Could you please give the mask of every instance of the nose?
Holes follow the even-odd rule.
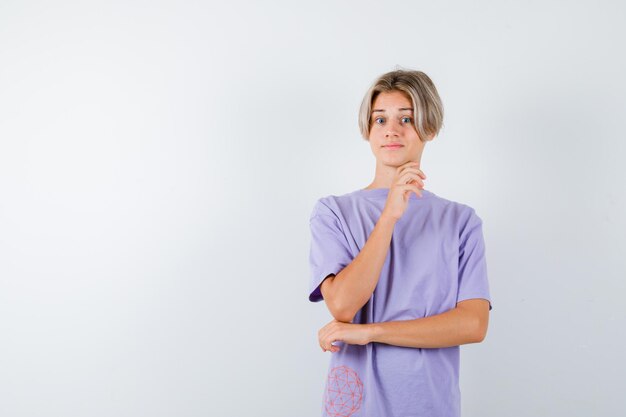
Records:
[[[394,123],[389,123],[387,127],[386,134],[385,136],[388,137],[397,137],[398,135],[399,127]]]

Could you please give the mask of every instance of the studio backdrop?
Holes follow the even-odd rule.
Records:
[[[309,215],[319,197],[344,194],[369,185],[376,165],[369,144],[360,137],[357,121],[360,100],[375,78],[398,67],[426,72],[436,85],[445,108],[444,127],[425,147],[421,167],[428,177],[427,189],[444,198],[472,206],[482,219],[492,303],[488,332],[484,342],[461,346],[461,387],[463,416],[562,416],[617,415],[624,411],[625,362],[621,359],[626,319],[625,127],[626,113],[625,4],[611,1],[477,2],[343,1],[335,2],[13,1],[0,3],[0,415],[9,417],[210,416],[320,417],[330,353],[320,351],[317,331],[332,319],[324,303],[309,302]]]

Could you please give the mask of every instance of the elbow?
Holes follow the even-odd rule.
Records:
[[[333,317],[338,321],[348,323],[352,322],[356,312],[342,302],[341,298],[337,296],[334,285],[333,285],[335,277],[331,276],[324,281],[321,286],[321,291],[323,298],[325,301],[328,309]]]
[[[338,305],[335,303],[329,302],[327,304],[330,312],[333,317],[338,321],[346,323],[351,323],[356,313],[348,309],[343,306]]]
[[[474,343],[480,343],[484,341],[486,337],[487,331],[487,323],[484,323],[480,321],[477,322],[479,323],[475,326],[474,337]]]
[[[474,343],[479,343],[483,342],[486,336],[486,332],[479,332],[476,336],[474,340]]]
[[[351,323],[354,318],[355,314],[354,312],[348,311],[344,309],[342,311],[341,309],[336,311],[333,315],[334,318],[338,321],[346,323]]]

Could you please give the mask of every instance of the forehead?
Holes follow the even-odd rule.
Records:
[[[394,110],[399,108],[403,108],[412,107],[411,99],[405,93],[400,91],[394,90],[395,91],[383,92],[379,93],[372,104],[372,111],[379,110]]]

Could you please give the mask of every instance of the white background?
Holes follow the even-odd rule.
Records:
[[[425,71],[437,85],[445,108],[444,130],[426,146],[422,161],[427,188],[440,196],[473,206],[483,221],[493,308],[486,341],[462,347],[461,387],[463,416],[565,416],[616,415],[624,410],[623,388],[626,384],[624,353],[626,259],[625,180],[626,61],[624,51],[626,6],[618,1],[449,2],[361,1],[272,2],[76,1],[35,2],[3,0],[0,4],[0,416],[319,416],[329,355],[318,346],[317,331],[332,318],[323,303],[308,302],[309,215],[316,199],[365,187],[374,177],[374,159],[357,126],[358,105],[373,79],[397,66]]]

